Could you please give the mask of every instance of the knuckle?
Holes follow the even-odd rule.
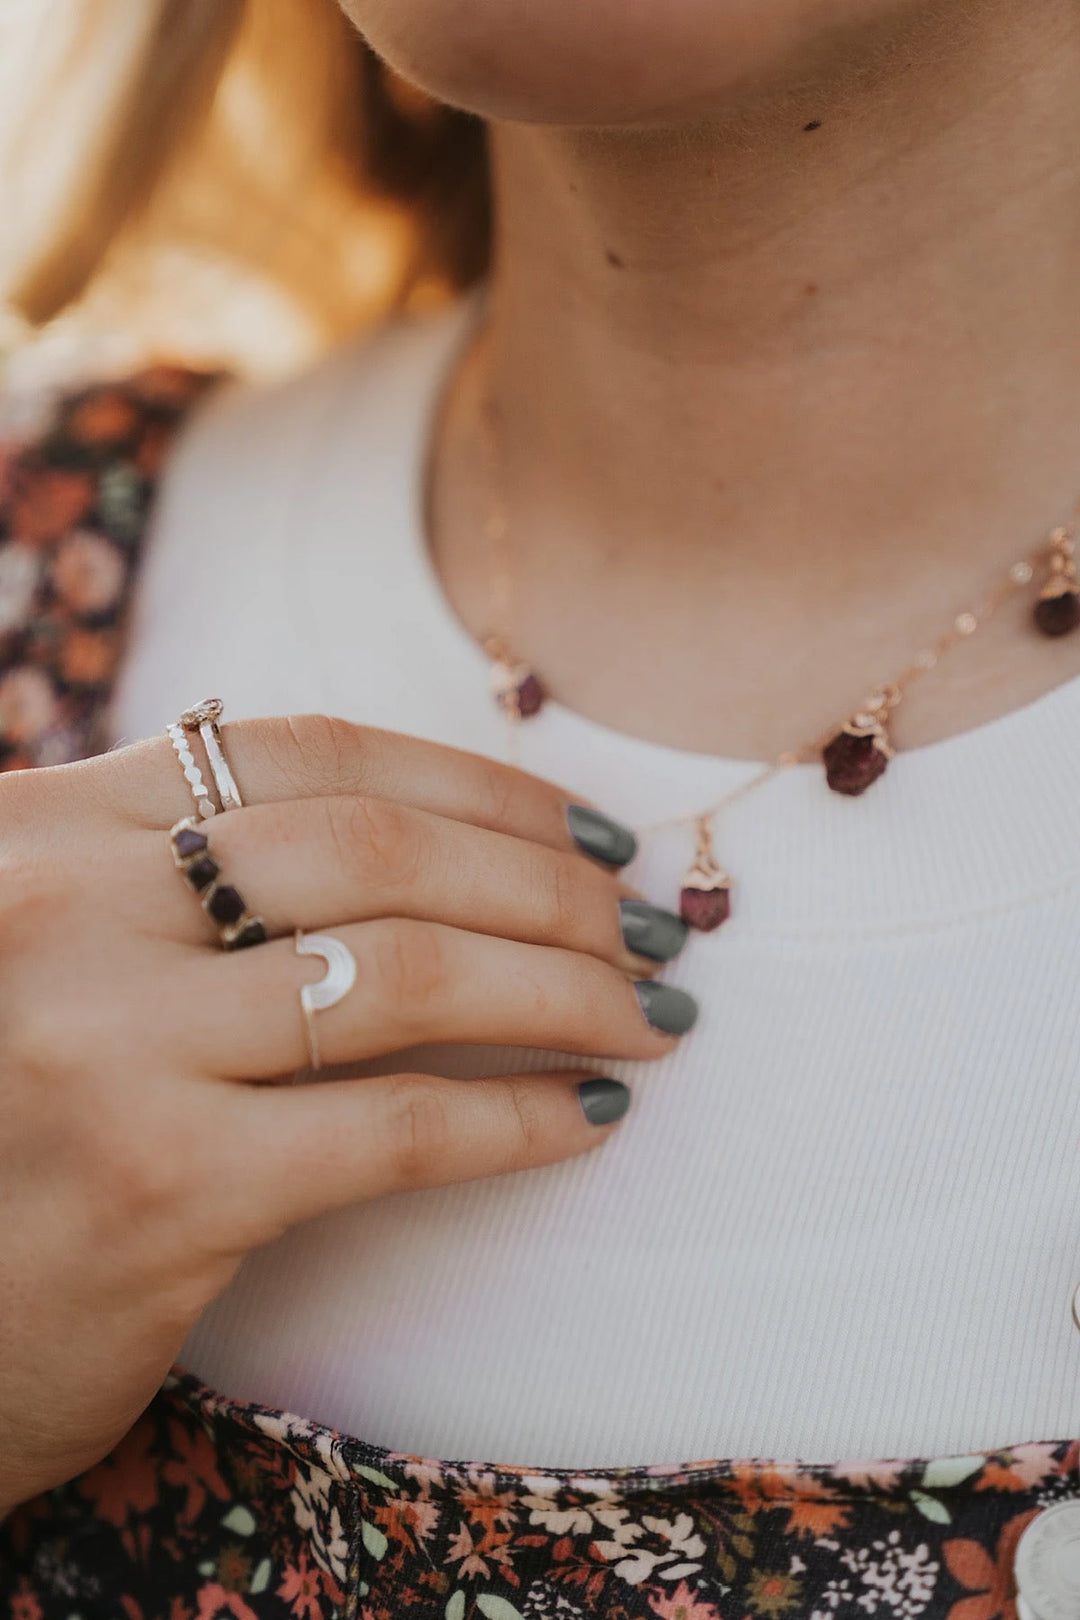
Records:
[[[556,857],[549,865],[546,884],[549,926],[552,942],[577,942],[585,932],[587,903],[580,873],[570,858]]]
[[[329,835],[337,860],[348,875],[364,885],[397,892],[409,887],[419,878],[423,860],[422,839],[416,817],[394,801],[359,796],[326,800]]]
[[[176,1123],[142,1118],[137,1129],[133,1131],[129,1110],[118,1107],[103,1145],[110,1183],[125,1219],[144,1221],[173,1213],[182,1203],[191,1183],[193,1156],[183,1149],[183,1132],[177,1132]]]
[[[0,916],[3,920],[2,934],[5,947],[18,954],[36,937],[48,937],[57,924],[66,920],[74,907],[79,890],[78,880],[59,861],[5,851],[0,857]]]
[[[522,774],[495,761],[484,760],[481,764],[480,801],[484,807],[484,820],[491,828],[498,830],[516,825],[519,818],[518,811],[523,795],[524,783],[528,780]]]
[[[358,785],[364,756],[364,728],[335,717],[312,713],[284,717],[278,720],[257,723],[264,729],[264,744],[271,760],[289,780],[296,783],[307,796],[319,796],[329,791],[349,791]]]
[[[512,1112],[511,1148],[509,1164],[530,1163],[541,1156],[548,1138],[538,1085],[516,1080],[509,1085],[508,1105]]]
[[[84,1205],[101,1241],[113,1241],[118,1233],[128,1242],[137,1234],[159,1227],[163,1217],[173,1217],[191,1186],[193,1163],[198,1163],[196,1144],[185,1145],[187,1133],[181,1120],[158,1118],[148,1090],[134,1103],[128,1088],[110,1082],[99,1085],[87,1084],[77,1096],[68,1096],[68,1135],[76,1149],[85,1192]]]
[[[427,1185],[436,1180],[447,1159],[452,1133],[448,1096],[445,1089],[409,1075],[392,1082],[389,1091],[387,1128],[389,1171],[393,1183],[402,1187]]]
[[[391,1008],[398,1021],[414,1031],[422,1030],[431,1020],[439,1005],[445,1003],[450,991],[450,975],[444,946],[439,932],[434,926],[406,919],[384,919],[369,925],[371,950],[369,987],[381,1006]]]

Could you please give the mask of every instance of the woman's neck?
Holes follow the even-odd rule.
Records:
[[[651,634],[658,656],[629,728],[691,746],[757,754],[793,745],[889,675],[1070,507],[1080,490],[1080,19],[1071,0],[912,6],[904,19],[822,45],[818,59],[682,129],[580,131],[501,125],[493,131],[499,226],[489,309],[491,385],[500,407],[519,639],[565,700],[620,725],[621,649]],[[479,379],[463,380],[448,416],[435,539],[451,596],[475,629],[490,617],[485,558],[453,535],[475,534],[481,460],[470,449]],[[1066,668],[1060,648],[1001,702],[1021,701]],[[922,739],[956,727],[930,705]],[[694,709],[702,682],[711,687],[713,719]]]

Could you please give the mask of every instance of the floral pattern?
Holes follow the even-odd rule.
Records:
[[[104,745],[97,727],[122,657],[124,622],[156,484],[169,447],[187,411],[217,379],[214,375],[158,365],[127,380],[94,386],[60,402],[51,429],[36,443],[0,453],[0,771],[57,763],[84,757]]]
[[[981,1456],[836,1464],[715,1461],[636,1469],[567,1471],[424,1459],[386,1451],[283,1412],[225,1397],[177,1367],[115,1451],[83,1475],[20,1506],[0,1526],[0,1613],[10,1620],[1017,1620],[1013,1566],[1019,1537],[1038,1509],[1080,1493],[1076,1442],[1044,1442]],[[214,379],[160,366],[124,383],[93,387],[61,404],[53,430],[37,445],[0,451],[0,770],[82,758],[104,744],[98,727],[122,654],[124,625],[157,477],[183,415]]]
[[[568,1471],[424,1459],[393,1452],[259,1404],[227,1399],[178,1367],[113,1454],[76,1479],[21,1506],[0,1527],[0,1610],[12,1620],[868,1620],[1016,1620],[1013,1562],[1020,1534],[1040,1508],[1080,1493],[1076,1442],[1039,1443],[984,1456],[827,1467],[793,1463],[713,1461],[666,1467]]]

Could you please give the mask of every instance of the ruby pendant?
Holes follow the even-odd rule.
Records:
[[[1051,534],[1050,575],[1034,608],[1034,623],[1043,635],[1056,638],[1070,633],[1080,626],[1080,581],[1077,576],[1075,560],[1075,544],[1068,529],[1058,528]]]
[[[828,787],[833,791],[848,796],[860,796],[884,773],[895,752],[891,745],[885,723],[885,717],[900,699],[899,689],[889,688],[872,695],[865,704],[822,749]]]
[[[730,916],[731,879],[718,864],[713,853],[710,819],[704,816],[696,824],[697,845],[694,860],[682,880],[679,911],[684,924],[702,932],[712,932]]]
[[[537,675],[526,665],[505,655],[494,657],[491,675],[491,688],[500,706],[511,720],[529,719],[539,712],[546,700],[546,693]]]
[[[1044,636],[1059,637],[1072,632],[1080,625],[1080,590],[1067,584],[1051,582],[1042,593],[1034,609],[1035,625]]]

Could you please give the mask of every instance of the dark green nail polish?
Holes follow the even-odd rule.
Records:
[[[645,1017],[652,1026],[665,1034],[682,1035],[692,1028],[698,1017],[698,1006],[693,997],[681,989],[652,981],[635,981],[635,989]]]
[[[628,1086],[613,1078],[601,1077],[582,1082],[577,1089],[582,1108],[588,1121],[597,1126],[613,1123],[625,1115],[630,1105],[631,1094]]]
[[[654,961],[668,962],[682,950],[688,935],[688,927],[676,914],[643,901],[625,899],[619,902],[623,940],[629,950]]]
[[[597,811],[584,806],[574,805],[567,810],[567,823],[572,837],[582,851],[593,857],[615,866],[625,866],[637,853],[637,839],[632,831]]]

